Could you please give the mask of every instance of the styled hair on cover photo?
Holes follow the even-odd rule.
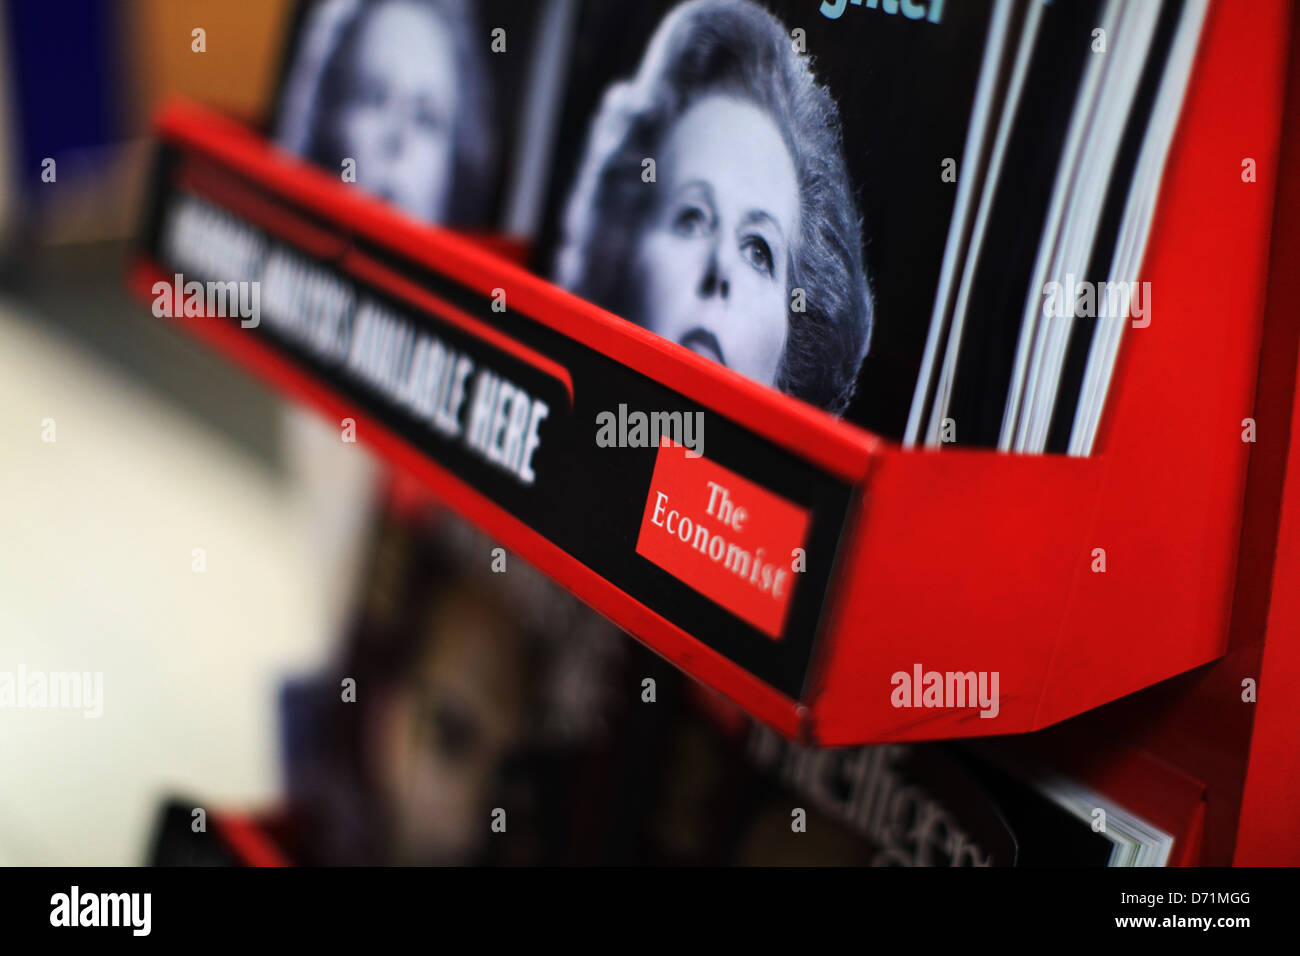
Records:
[[[321,0],[311,8],[301,30],[283,91],[277,137],[283,147],[336,174],[346,159],[354,160],[357,184],[425,222],[470,227],[484,225],[496,158],[484,41],[478,36],[469,0]]]
[[[869,343],[873,306],[862,255],[862,229],[844,156],[838,108],[781,22],[752,0],[691,0],[672,9],[657,29],[633,78],[609,86],[589,129],[585,152],[565,211],[556,269],[558,283],[620,315],[753,378],[839,415],[846,409]]]

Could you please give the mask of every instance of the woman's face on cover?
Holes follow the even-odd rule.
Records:
[[[788,326],[788,268],[791,244],[797,231],[800,199],[796,168],[779,129],[767,112],[745,100],[714,94],[694,103],[671,127],[656,157],[656,194],[653,210],[633,254],[630,319],[766,385],[775,384]]]
[[[376,750],[379,779],[391,817],[391,862],[452,864],[467,862],[490,830],[488,797],[503,762],[522,731],[521,701],[526,681],[520,632],[504,610],[479,591],[465,590],[445,597],[435,608],[428,625],[424,649],[411,670],[407,687],[390,695],[381,708]]]
[[[374,8],[361,22],[343,86],[346,91],[335,121],[336,140],[343,156],[355,159],[358,184],[422,220],[434,223],[445,219],[452,178],[453,130],[458,91],[451,33],[443,19],[424,6],[407,0],[394,0]]]

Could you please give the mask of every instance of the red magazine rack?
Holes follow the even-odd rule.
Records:
[[[520,488],[416,428],[398,409],[277,334],[216,315],[176,315],[173,321],[277,387],[335,419],[354,418],[358,436],[484,530],[669,660],[784,734],[825,745],[1017,734],[1053,725],[1262,641],[1267,620],[1270,674],[1294,671],[1296,608],[1270,601],[1278,523],[1267,504],[1281,502],[1295,388],[1294,313],[1264,303],[1291,26],[1290,5],[1273,0],[1242,9],[1213,3],[1169,160],[1142,276],[1154,290],[1150,325],[1127,333],[1094,458],[906,449],[761,386],[577,299],[467,238],[417,224],[269,145],[262,136],[194,105],[174,104],[159,119],[160,161],[145,245],[131,281],[148,298],[180,269],[166,238],[177,205],[195,200],[368,295],[383,296],[421,329],[460,344],[478,366],[507,370],[550,410],[539,441],[549,449],[535,486]],[[787,544],[775,515],[793,515],[809,564],[777,615],[757,621],[712,577],[646,558],[639,542],[663,481],[698,489],[708,475],[742,483],[754,494],[753,526]],[[677,449],[647,449],[633,462],[578,471],[561,454],[593,439],[589,410],[620,399],[622,390],[707,414],[726,458],[678,461]],[[974,707],[895,707],[893,674],[923,671],[998,673],[1000,707],[991,720]],[[1254,738],[1260,761],[1286,743],[1261,727]],[[1295,531],[1296,490],[1289,486],[1282,528]],[[1242,441],[1243,418],[1257,418],[1259,441]],[[1277,574],[1298,563],[1293,549],[1277,552]],[[1206,845],[1218,843],[1215,810],[1206,816]],[[1247,788],[1247,806],[1269,799],[1263,786]],[[1256,160],[1257,182],[1241,179],[1246,157]],[[581,532],[567,539],[557,513]],[[1093,571],[1098,549],[1105,549],[1105,572]],[[1214,773],[1182,769],[1203,785]],[[503,291],[509,314],[490,308]],[[535,489],[565,486],[549,500]]]
[[[1300,186],[1291,175],[1277,181],[1258,376],[1252,414],[1262,430],[1251,447],[1225,652],[1217,661],[1040,732],[1000,741],[999,746],[1056,766],[1116,800],[1176,837],[1171,863],[1178,865],[1300,865],[1300,748],[1295,745],[1295,728],[1300,727],[1300,697],[1290,690],[1300,678],[1300,466],[1300,310],[1300,274],[1294,266],[1300,256]],[[1283,116],[1283,136],[1276,169],[1300,169],[1300,71],[1293,33]]]

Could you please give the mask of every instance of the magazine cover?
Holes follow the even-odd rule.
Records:
[[[956,4],[773,0],[665,0],[629,8],[597,2],[582,3],[536,264],[546,276],[609,310],[754,379],[906,444],[962,444],[1037,452],[1049,450],[1088,454],[1115,349],[1093,331],[1146,313],[1141,293],[1130,294],[1204,13],[1204,2],[1105,0],[1052,4],[1005,0]],[[1067,316],[1048,315],[1043,303],[1053,287],[1079,285],[1114,306],[1115,316],[1074,300]]]
[[[748,376],[888,435],[901,436],[922,352],[952,215],[992,2],[913,4],[908,10],[929,9],[921,18],[846,3],[756,2],[749,0],[698,0],[686,3],[582,3],[538,266],[561,284],[621,315]]]
[[[284,147],[395,205],[421,221],[473,230],[503,229],[517,235],[531,230],[536,182],[557,86],[549,78],[561,70],[566,34],[563,2],[546,0],[302,0],[288,41],[273,124],[275,140]]]

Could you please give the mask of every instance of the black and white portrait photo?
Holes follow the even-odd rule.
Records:
[[[535,267],[548,278],[617,314],[751,378],[891,438],[902,439],[941,278],[960,179],[954,171],[965,153],[992,0],[945,4],[824,4],[811,0],[575,0],[580,11]]]
[[[533,136],[522,111],[546,112],[533,94],[538,70],[554,69],[554,54],[537,44],[550,41],[553,0],[306,0],[291,37],[277,103],[276,134],[278,145],[397,207],[421,222],[474,230],[493,230],[502,227],[508,178],[522,188],[529,176],[529,165],[512,159],[520,132]],[[510,227],[516,234],[530,229],[526,210]]]
[[[584,155],[566,207],[556,269],[559,283],[624,317],[743,374],[838,414],[847,406],[870,338],[873,302],[863,261],[861,223],[843,151],[839,113],[833,96],[815,77],[810,58],[796,51],[785,24],[751,0],[693,0],[673,8],[657,27],[633,76],[610,85],[589,125]]]

